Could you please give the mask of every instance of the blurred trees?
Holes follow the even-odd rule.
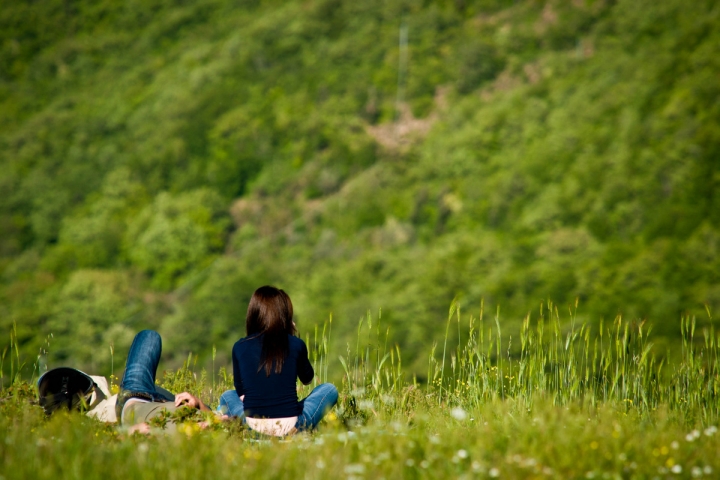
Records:
[[[55,334],[50,360],[107,369],[110,342],[122,353],[137,328],[159,328],[167,340],[169,355],[183,356],[187,350],[227,350],[244,331],[244,310],[254,287],[271,282],[287,289],[295,302],[301,332],[334,313],[338,349],[368,310],[383,309],[383,320],[419,370],[424,359],[413,358],[443,332],[447,305],[458,294],[464,309],[501,306],[501,317],[509,329],[548,298],[564,308],[580,298],[580,317],[595,323],[619,315],[653,322],[658,333],[673,339],[681,314],[720,308],[720,162],[720,115],[717,46],[720,9],[713,2],[585,1],[391,1],[229,2],[214,0],[132,2],[120,6],[100,0],[81,5],[67,2],[17,2],[0,10],[0,299],[0,329],[17,322],[23,348],[33,356],[47,334]],[[408,26],[408,71],[398,75],[400,24]],[[403,88],[407,105],[398,105],[397,88]]]
[[[182,275],[205,264],[210,255],[222,252],[225,240],[225,234],[229,223],[224,205],[220,196],[212,190],[200,189],[175,196],[162,192],[130,222],[126,239],[127,254],[132,264],[137,266],[152,279],[152,285],[158,289],[165,290],[173,287]]]
[[[133,320],[132,316],[139,306],[136,296],[137,292],[132,292],[127,276],[121,272],[109,272],[94,270],[78,270],[72,273],[60,291],[52,308],[47,327],[57,341],[52,344],[54,361],[64,363],[75,362],[93,369],[106,368],[113,353],[111,349],[115,344],[129,346],[138,329],[142,329],[142,324]],[[117,358],[117,365],[121,368],[124,363],[124,358]]]

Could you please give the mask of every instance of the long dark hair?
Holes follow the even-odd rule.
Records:
[[[263,369],[268,377],[274,369],[274,373],[280,373],[284,362],[287,357],[289,349],[288,335],[295,335],[296,331],[293,321],[293,307],[290,298],[283,290],[270,286],[262,286],[255,291],[249,303],[246,319],[246,336],[263,335],[261,357],[258,372]]]

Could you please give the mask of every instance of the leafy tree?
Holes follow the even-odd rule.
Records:
[[[137,313],[139,305],[135,293],[131,288],[128,276],[121,272],[109,272],[97,270],[77,270],[70,275],[67,282],[60,291],[47,324],[47,329],[58,341],[53,341],[50,351],[50,360],[59,363],[71,362],[90,371],[105,371],[109,368],[113,352],[111,348],[117,348],[117,357],[115,361],[119,368],[139,325],[132,316]]]
[[[210,189],[200,189],[174,196],[168,193],[160,193],[151,204],[144,208],[129,226],[125,240],[125,251],[130,261],[149,275],[153,286],[165,290],[174,287],[182,277],[193,269],[205,265],[212,255],[220,253],[224,245],[228,223],[228,219],[221,197]]]

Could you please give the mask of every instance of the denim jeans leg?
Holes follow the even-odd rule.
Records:
[[[167,400],[174,400],[171,396],[170,392],[164,391],[160,393],[156,390],[155,383],[156,373],[160,358],[162,349],[162,343],[160,335],[156,332],[151,330],[143,330],[136,335],[129,351],[124,374],[120,386],[123,390],[140,393],[145,393],[154,397],[161,397]]]
[[[218,408],[217,410],[224,414],[235,417],[244,418],[244,405],[238,396],[237,391],[233,389],[225,392],[221,395]]]
[[[338,397],[338,391],[336,387],[328,382],[315,387],[311,393],[303,400],[303,410],[298,419],[296,428],[300,431],[311,430],[317,427],[325,414],[337,403]]]

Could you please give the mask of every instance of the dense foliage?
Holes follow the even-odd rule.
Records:
[[[241,335],[248,297],[257,286],[270,282],[286,289],[294,300],[301,331],[333,314],[335,332],[347,339],[367,310],[382,308],[383,321],[419,371],[426,360],[419,355],[443,332],[446,307],[458,294],[463,309],[500,308],[500,322],[516,332],[525,314],[550,297],[559,305],[579,303],[579,316],[596,324],[621,314],[628,319],[650,319],[659,335],[673,342],[683,313],[695,314],[720,308],[720,156],[719,7],[714,1],[556,1],[226,1],[214,0],[94,2],[47,1],[5,3],[0,17],[0,331],[16,325],[20,349],[53,365],[68,363],[108,373],[114,347],[118,365],[136,329],[159,328],[169,353],[208,352],[216,344],[221,362],[227,359],[232,342]]]

